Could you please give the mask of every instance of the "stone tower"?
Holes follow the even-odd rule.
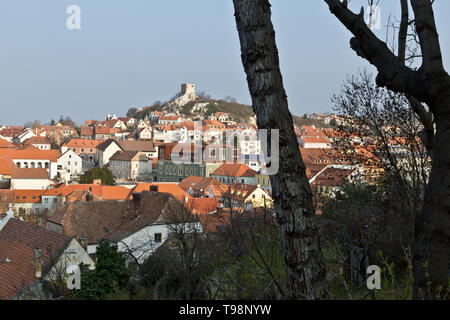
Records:
[[[192,84],[185,83],[181,85],[181,94],[182,96],[186,96],[194,100],[195,100],[195,86],[196,85]]]

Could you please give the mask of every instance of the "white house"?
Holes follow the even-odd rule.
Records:
[[[151,176],[152,170],[152,160],[139,151],[119,151],[110,158],[109,168],[113,175],[117,178],[124,178],[129,180],[142,179],[146,179]]]
[[[146,127],[141,129],[138,131],[138,138],[141,140],[151,140],[152,138],[152,130],[150,128]]]
[[[45,190],[49,189],[51,185],[56,183],[48,178],[47,170],[44,168],[13,168],[11,176],[10,189],[15,190]]]
[[[18,168],[45,168],[48,173],[48,177],[51,179],[55,179],[57,175],[58,158],[61,156],[61,152],[58,150],[38,150],[22,149],[24,150],[17,149],[13,149],[5,152],[6,155],[15,163]]]
[[[58,172],[60,173],[60,177],[63,176],[65,181],[71,181],[75,178],[82,174],[83,172],[82,166],[83,162],[80,156],[76,154],[73,150],[69,149],[58,158]]]
[[[51,148],[51,143],[49,139],[45,137],[38,136],[34,136],[25,141],[24,145],[32,145],[40,150],[50,150]]]
[[[36,135],[33,130],[34,129],[29,128],[26,128],[23,132],[14,138],[14,142],[18,143],[20,144],[24,142],[32,137],[36,136]]]
[[[110,160],[111,157],[119,151],[122,151],[122,149],[115,140],[109,139],[100,144],[97,148],[97,152],[96,157],[98,163],[100,167],[104,167],[105,165],[109,164]]]

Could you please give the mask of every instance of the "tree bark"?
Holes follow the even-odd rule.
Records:
[[[415,281],[413,299],[435,299],[444,297],[448,290],[450,260],[449,262],[450,248],[450,151],[449,147],[450,137],[450,99],[448,95],[442,106],[433,105],[433,109],[445,109],[443,113],[435,113],[436,123],[436,140],[434,149],[433,164],[423,206],[421,211],[416,218],[415,227],[415,247],[413,259],[413,268]]]
[[[357,15],[347,8],[347,1],[342,2],[338,0],[324,0],[328,5],[330,10],[354,36],[351,40],[351,46],[359,56],[363,57],[376,67],[378,71],[377,84],[415,98],[420,102],[426,103],[433,114],[436,125],[436,134],[433,149],[433,165],[422,209],[416,218],[415,229],[415,242],[413,264],[415,282],[414,287],[413,298],[434,299],[445,296],[448,291],[449,277],[450,231],[450,153],[449,149],[450,133],[450,77],[443,67],[441,50],[431,0],[410,0],[415,16],[415,22],[422,53],[422,66],[417,70],[413,70],[405,66],[403,61],[389,50],[386,44],[377,38],[367,27],[364,21],[363,10]]]
[[[306,174],[293,126],[292,116],[288,108],[288,103],[282,79],[279,63],[278,51],[276,46],[274,29],[271,20],[271,7],[268,0],[233,0],[235,9],[235,15],[241,46],[241,57],[246,74],[254,111],[257,116],[257,122],[259,129],[279,129],[280,140],[279,145],[280,165],[277,175],[270,176],[278,219],[282,233],[288,279],[289,299],[315,299],[327,297],[325,280],[326,276],[322,254],[320,248],[318,232],[312,220],[315,213],[310,186]]]

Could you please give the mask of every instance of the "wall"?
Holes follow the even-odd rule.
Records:
[[[46,179],[11,179],[11,189],[14,190],[45,190],[49,189],[52,182],[50,180]]]

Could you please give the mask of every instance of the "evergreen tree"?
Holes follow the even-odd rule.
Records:
[[[108,168],[104,167],[103,168],[97,167],[95,167],[87,171],[80,177],[79,182],[82,184],[89,184],[93,183],[94,180],[101,179],[103,185],[115,185],[115,180],[111,172]]]
[[[97,254],[96,270],[89,270],[86,265],[81,266],[81,289],[75,292],[78,299],[89,300],[94,300],[101,299],[110,294],[117,292],[126,288],[130,279],[130,275],[125,264],[125,259],[121,253],[118,250],[117,246],[113,245],[106,241],[104,241],[97,247],[96,256]]]

